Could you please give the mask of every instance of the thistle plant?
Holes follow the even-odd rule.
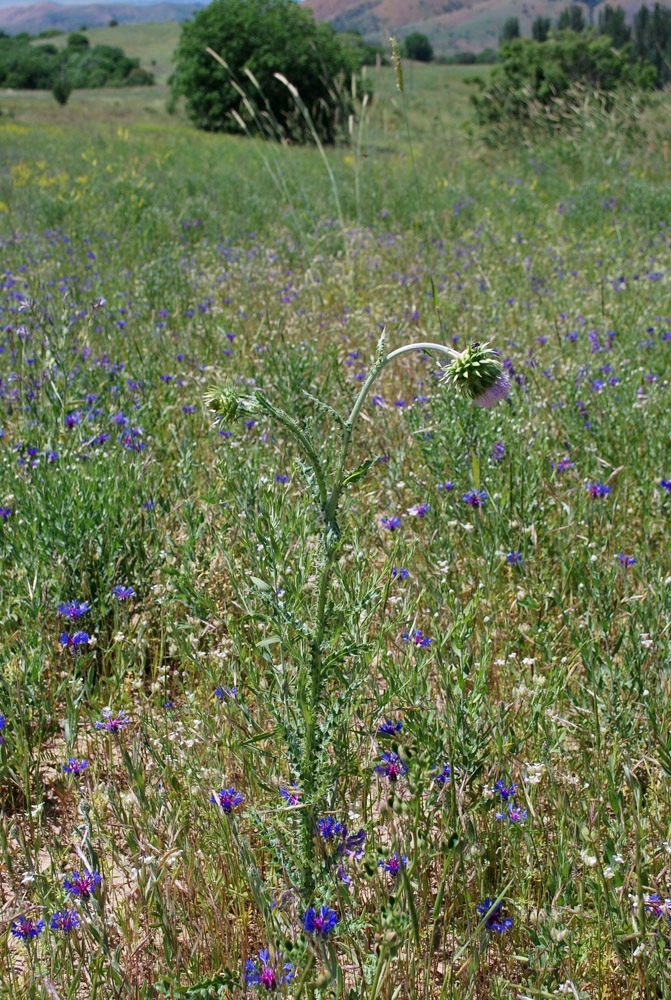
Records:
[[[340,504],[347,487],[363,478],[375,462],[370,457],[350,472],[348,466],[356,425],[372,387],[387,365],[404,355],[418,351],[446,356],[450,361],[442,370],[441,381],[446,388],[457,390],[481,406],[490,407],[507,395],[509,384],[497,355],[488,345],[474,344],[461,353],[440,343],[418,342],[405,345],[387,353],[384,332],[378,343],[375,361],[363,384],[348,416],[344,418],[333,408],[306,393],[307,397],[335,422],[339,436],[339,447],[332,468],[325,457],[325,450],[314,441],[309,423],[300,421],[270,401],[260,388],[246,393],[230,383],[212,386],[206,393],[205,402],[219,420],[228,422],[241,415],[265,414],[282,426],[291,436],[302,455],[314,501],[320,516],[320,547],[319,568],[308,620],[298,626],[304,641],[297,666],[296,689],[305,692],[298,738],[287,742],[299,748],[295,760],[290,761],[300,794],[300,844],[301,890],[308,903],[315,893],[317,870],[315,839],[317,817],[323,806],[322,795],[317,778],[320,761],[329,748],[330,732],[326,722],[329,712],[329,691],[339,659],[336,648],[338,641],[333,604],[330,595],[334,571],[343,552],[343,530],[339,521]],[[272,598],[269,603],[280,632],[288,627],[286,617]],[[280,726],[290,727],[286,719]]]

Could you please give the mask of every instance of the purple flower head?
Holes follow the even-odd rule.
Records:
[[[90,871],[86,869],[83,875],[78,872],[73,872],[71,879],[64,879],[63,886],[66,892],[70,895],[84,899],[89,899],[96,889],[101,883],[102,879],[100,874],[95,871]]]
[[[99,730],[104,730],[108,732],[116,733],[123,729],[130,724],[130,718],[124,710],[119,711],[118,716],[113,716],[111,708],[105,708],[102,713],[103,717],[103,721],[96,721],[95,728]]]
[[[487,500],[487,493],[483,490],[470,490],[462,495],[462,501],[473,507],[478,508],[483,507]]]
[[[404,568],[394,566],[392,569],[392,577],[395,578],[406,579],[409,575],[409,571]]]
[[[502,800],[506,801],[512,798],[515,794],[517,790],[517,785],[513,782],[510,786],[506,786],[501,779],[498,779],[494,786],[495,791],[498,792]]]
[[[74,411],[74,412],[67,414],[65,419],[66,427],[70,429],[76,426],[80,423],[82,419],[82,415],[81,411]]]
[[[352,834],[347,834],[347,828],[344,826],[343,838],[338,847],[338,854],[353,858],[358,861],[363,857],[366,837],[366,833],[363,828]]]
[[[347,826],[336,820],[333,816],[328,815],[317,820],[316,831],[324,841],[332,840],[341,836],[346,836],[347,832]]]
[[[3,731],[6,727],[6,718],[4,714],[0,712],[0,746],[4,744],[4,738]]]
[[[88,633],[84,631],[77,631],[71,636],[67,633],[61,633],[59,641],[61,645],[74,651],[78,647],[87,645],[90,641],[90,637]]]
[[[15,937],[19,939],[25,940],[37,937],[43,930],[46,923],[41,919],[36,922],[31,918],[21,914],[11,925],[11,934]]]
[[[225,814],[230,814],[234,808],[240,805],[243,800],[243,796],[232,787],[224,789],[223,787],[219,792],[212,794],[209,800],[216,805],[219,805]]]
[[[399,856],[397,852],[394,852],[388,859],[379,859],[378,866],[380,867],[393,878],[397,878],[400,874],[402,868],[406,868],[408,863],[407,856],[403,855]]]
[[[594,481],[596,482],[588,482],[585,487],[589,494],[594,498],[608,495],[611,491],[611,486]]]
[[[395,515],[390,518],[381,517],[381,523],[383,527],[390,531],[394,531],[401,526],[401,518],[397,515]]]
[[[283,984],[288,983],[293,977],[293,963],[285,963],[278,972],[282,959],[279,954],[275,963],[271,963],[268,948],[258,952],[258,963],[247,959],[245,978],[249,985],[262,988],[269,992],[278,990]]]
[[[292,786],[289,790],[285,786],[281,786],[279,793],[281,797],[287,801],[290,806],[295,806],[300,804],[300,798],[302,793],[296,786]]]
[[[505,456],[505,446],[500,442],[496,442],[493,447],[492,451],[490,455],[490,461],[494,464],[496,464],[503,460]]]
[[[73,620],[80,618],[89,610],[90,606],[87,602],[70,601],[61,603],[58,608],[58,614]]]
[[[112,594],[120,601],[124,601],[129,598],[136,596],[133,587],[125,587],[121,585],[117,585],[112,588]]]
[[[562,473],[567,470],[575,467],[575,463],[566,457],[558,460],[556,463],[552,462],[550,467],[557,472]]]
[[[314,907],[310,907],[306,910],[301,919],[306,933],[314,935],[318,937],[327,937],[335,928],[339,920],[336,912],[325,905],[322,905],[317,912]]]
[[[79,921],[78,914],[73,910],[64,909],[53,914],[49,924],[50,929],[67,933],[79,927]]]
[[[288,483],[290,481],[290,477],[287,475],[277,474],[275,477],[275,482],[279,483],[284,484]]]
[[[661,479],[660,484],[661,488],[671,493],[671,480]],[[2,510],[0,507],[0,511]],[[5,518],[6,521],[6,515]]]
[[[79,760],[75,757],[71,757],[67,764],[62,764],[62,770],[67,773],[70,773],[76,776],[81,775],[88,767],[88,761],[85,759]]]
[[[620,565],[627,567],[634,565],[636,562],[636,557],[622,553],[618,553],[616,557]]]
[[[6,523],[12,513],[12,509],[10,507],[6,507],[0,506],[0,518]]]
[[[512,918],[500,916],[503,906],[502,902],[496,903],[491,897],[486,897],[483,902],[477,905],[477,910],[481,917],[486,918],[484,923],[485,929],[501,934],[512,927],[513,923]]]
[[[343,863],[341,863],[337,870],[337,876],[339,881],[348,886],[352,885],[352,879],[348,873]]]
[[[402,636],[403,640],[407,642],[412,642],[415,646],[422,647],[426,647],[430,646],[433,640],[430,638],[423,635],[422,630],[417,629],[410,633],[404,633]]]
[[[520,565],[523,561],[523,556],[521,552],[517,551],[512,551],[506,555],[506,560],[512,565]]]
[[[513,824],[526,822],[527,816],[527,810],[516,806],[511,800],[508,805],[508,812],[497,812],[494,817],[498,820],[509,820],[509,822]]]
[[[448,784],[451,779],[451,768],[449,764],[445,764],[433,780],[439,784],[444,785]],[[438,770],[438,766],[434,769]]]
[[[396,753],[392,752],[386,752],[381,755],[380,763],[375,766],[375,772],[385,777],[391,782],[395,782],[399,776],[403,776],[406,772],[407,768]]]
[[[392,736],[403,731],[403,722],[400,720],[394,721],[386,718],[383,723],[378,726],[377,733],[378,736]]]
[[[446,482],[438,485],[438,489],[441,491],[451,492],[455,488],[455,484],[451,481],[446,481]]]
[[[222,686],[216,686],[214,693],[216,697],[222,700],[229,699],[235,699],[237,694],[237,690],[236,686],[232,686],[231,688],[227,688]]]
[[[420,504],[408,508],[408,513],[413,516],[418,516],[416,517],[423,518],[427,514],[430,509],[430,504]]]

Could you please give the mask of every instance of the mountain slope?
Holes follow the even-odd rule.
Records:
[[[90,27],[100,27],[108,25],[113,18],[120,24],[135,24],[155,22],[182,21],[190,17],[202,4],[164,2],[141,5],[121,3],[92,3],[74,6],[65,6],[55,3],[45,2],[31,4],[27,6],[13,6],[0,9],[0,30],[13,34],[26,31],[32,34],[51,29],[67,31],[77,30],[83,25]]]

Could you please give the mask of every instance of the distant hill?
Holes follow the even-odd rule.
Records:
[[[133,24],[184,21],[203,5],[198,3],[177,3],[169,2],[128,4],[124,3],[88,3],[70,6],[47,2],[25,5],[0,8],[0,29],[10,34],[25,32],[34,34],[47,30],[73,31],[85,26],[90,28],[107,26],[113,18],[120,24]]]

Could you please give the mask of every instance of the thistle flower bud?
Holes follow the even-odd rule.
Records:
[[[219,419],[228,422],[234,420],[240,412],[247,413],[255,412],[258,408],[258,403],[254,396],[241,392],[229,383],[222,385],[214,385],[207,389],[203,397],[206,407],[214,412]]]
[[[510,389],[510,383],[503,371],[499,357],[485,344],[476,343],[472,344],[456,358],[445,370],[443,378],[449,385],[458,389],[480,406],[490,408],[506,396]]]

